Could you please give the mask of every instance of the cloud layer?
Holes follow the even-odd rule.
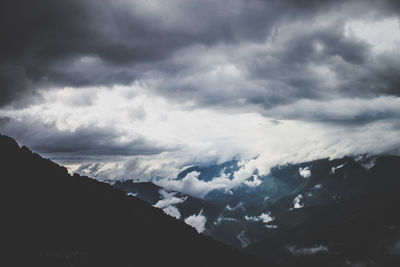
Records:
[[[185,189],[200,197],[214,189],[226,189],[243,183],[257,187],[258,179],[252,176],[256,170],[263,175],[275,164],[347,155],[388,153],[399,154],[400,106],[400,29],[399,22],[400,6],[398,1],[352,0],[345,1],[243,0],[200,1],[182,0],[95,1],[5,0],[0,11],[0,34],[2,38],[0,53],[0,131],[14,137],[20,142],[76,171],[101,179],[134,178],[146,180],[158,177],[174,178],[184,166],[222,162],[235,157],[242,160],[242,167],[229,179],[224,176],[209,182],[199,181],[195,176],[167,183],[171,189]]]

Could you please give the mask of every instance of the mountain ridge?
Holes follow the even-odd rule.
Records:
[[[400,258],[387,250],[395,250],[397,237],[400,247],[400,236],[395,229],[400,229],[400,220],[395,211],[400,204],[400,175],[400,156],[381,155],[363,159],[348,157],[336,159],[323,159],[295,164],[287,164],[273,167],[268,175],[258,178],[263,182],[257,187],[250,187],[243,185],[232,188],[230,194],[223,190],[216,190],[205,196],[207,202],[221,205],[218,217],[206,217],[212,223],[207,225],[206,233],[220,241],[281,264],[291,266],[361,266],[399,266]],[[199,168],[191,167],[190,171],[198,171]],[[387,237],[391,232],[394,237]]]
[[[6,245],[7,266],[35,265],[46,266],[154,266],[169,262],[176,266],[219,266],[226,263],[235,266],[247,265],[258,266],[264,262],[197,233],[194,229],[144,202],[106,184],[93,179],[75,174],[71,177],[65,168],[32,152],[25,146],[20,147],[12,138],[0,134],[0,158],[2,174],[1,198],[5,207],[2,212],[4,222],[2,243]]]

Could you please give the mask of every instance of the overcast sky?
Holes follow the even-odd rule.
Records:
[[[84,0],[3,0],[0,5],[0,132],[16,138],[19,143],[76,171],[103,179],[132,178],[147,179],[158,176],[173,177],[180,168],[195,164],[205,165],[237,158],[244,161],[238,181],[243,183],[255,169],[266,174],[272,165],[321,158],[363,154],[400,153],[400,2],[396,1],[236,0]]]

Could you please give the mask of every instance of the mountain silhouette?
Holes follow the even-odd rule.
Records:
[[[2,225],[1,241],[4,246],[2,261],[6,261],[3,266],[266,266],[265,262],[222,244],[208,237],[197,233],[195,229],[176,219],[166,215],[159,209],[153,207],[147,203],[109,185],[84,176],[68,174],[67,169],[32,152],[25,146],[20,147],[12,138],[0,134],[1,197],[2,207],[1,215]]]

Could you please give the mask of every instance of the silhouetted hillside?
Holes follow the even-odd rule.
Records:
[[[395,267],[400,266],[400,215],[399,211],[400,203],[400,157],[392,156],[384,156],[376,159],[374,166],[368,170],[364,169],[357,163],[349,158],[333,161],[339,167],[328,176],[317,175],[311,176],[307,185],[295,194],[283,197],[268,208],[277,216],[273,223],[279,226],[261,241],[252,244],[245,249],[273,261],[288,266],[376,266]],[[288,209],[292,203],[293,198],[298,194],[307,195],[316,184],[320,185],[319,190],[313,192],[312,196],[304,202],[304,207],[295,209]],[[322,171],[327,172],[328,168],[324,167],[319,170],[314,167],[314,172]],[[329,203],[328,197],[333,197]]]
[[[9,261],[6,266],[259,266],[260,261],[197,233],[193,228],[153,207],[141,200],[128,196],[124,192],[90,178],[77,175],[70,176],[66,169],[49,160],[44,159],[24,146],[20,148],[13,139],[0,134],[1,197],[2,207],[1,217],[3,222],[2,233],[2,242],[7,248],[5,252]]]
[[[349,200],[339,201],[324,205],[298,209],[284,213],[273,222],[280,226],[262,241],[250,245],[246,250],[287,266],[368,266],[376,266],[395,267],[400,266],[400,215],[399,211],[400,199],[399,189],[395,189],[359,196]]]

